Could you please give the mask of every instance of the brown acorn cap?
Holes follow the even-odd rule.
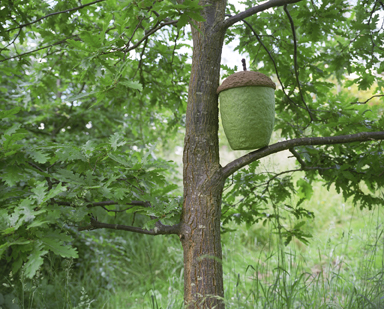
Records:
[[[268,87],[276,89],[275,83],[267,76],[261,73],[253,71],[242,71],[233,74],[226,78],[221,85],[217,88],[217,95],[222,91],[232,88],[242,87],[249,86],[255,86]]]

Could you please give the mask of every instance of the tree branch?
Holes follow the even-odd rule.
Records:
[[[154,27],[150,30],[146,31],[144,36],[135,44],[128,48],[126,45],[124,47],[111,50],[111,51],[100,53],[103,55],[110,54],[116,52],[121,52],[126,53],[130,51],[135,49],[140,46],[142,42],[148,39],[149,37],[160,29],[164,27],[169,25],[173,25],[177,23],[179,21],[177,20],[171,20],[160,24],[160,25]]]
[[[80,6],[78,7],[73,8],[57,12],[51,13],[36,20],[32,22],[20,25],[17,27],[6,30],[8,32],[12,31],[13,30],[20,29],[27,26],[34,24],[42,20],[52,16],[64,13],[69,13],[69,12],[81,9],[87,6],[89,6],[99,2],[106,1],[104,0],[97,0]]]
[[[261,46],[262,46],[269,56],[274,66],[277,79],[278,79],[283,92],[286,97],[290,103],[291,103],[295,106],[304,110],[308,110],[306,108],[299,105],[295,103],[287,93],[283,83],[282,83],[277,67],[276,63],[271,53],[267,48],[260,38],[260,37],[250,23],[245,20],[242,20],[250,29],[258,41]],[[230,15],[225,15],[228,16],[232,16]]]
[[[21,32],[21,27],[18,32],[10,43],[3,48],[0,49],[0,52],[2,52],[2,51],[7,49],[10,45],[14,44],[14,43],[19,36]]]
[[[325,168],[316,166],[310,167],[305,167],[305,166],[303,167],[298,169],[288,170],[281,172],[277,174],[272,177],[266,182],[265,183],[266,187],[262,194],[264,194],[268,189],[271,182],[278,177],[284,174],[289,173],[297,172],[301,171],[316,170],[328,170],[337,168],[335,167],[329,167]]]
[[[38,51],[64,43],[69,39],[74,38],[72,37],[77,37],[77,35],[73,35],[71,36],[66,38],[62,40],[49,45],[44,46],[37,49],[20,54],[18,54],[14,56],[0,60],[0,62],[4,62],[9,60],[12,59],[21,57]]]
[[[114,224],[103,223],[98,221],[94,218],[90,218],[91,224],[85,227],[79,227],[78,229],[79,231],[96,229],[103,228],[118,230],[123,230],[142,234],[153,235],[179,234],[180,230],[180,224],[172,225],[174,226],[163,225],[160,221],[156,222],[155,229],[147,230],[137,227]]]
[[[170,25],[175,24],[179,21],[177,20],[172,20],[160,24],[159,26],[153,28],[147,32],[146,33],[142,39],[140,40],[135,44],[132,47],[128,48],[127,47],[119,49],[119,51],[127,52],[137,48],[140,44],[150,36],[160,29],[164,27]]]
[[[275,153],[295,147],[299,146],[316,145],[327,145],[348,143],[357,142],[363,142],[377,140],[384,140],[384,130],[379,132],[363,132],[355,134],[350,135],[346,135],[327,137],[313,137],[294,139],[274,144],[249,153],[231,162],[221,169],[222,176],[226,178],[241,168],[259,159],[267,156],[271,154]]]
[[[142,69],[141,68],[143,62],[143,58],[148,41],[148,38],[147,38],[144,43],[144,45],[140,54],[140,58],[138,66],[132,78],[133,79],[135,78],[138,71]]]
[[[105,207],[106,206],[101,206],[105,211],[110,212],[118,213],[127,211],[128,210],[133,208],[134,206],[127,207],[127,208],[119,210],[110,210]]]
[[[295,150],[294,148],[290,148],[289,150],[298,161],[300,164],[302,168],[306,166],[305,162],[304,162],[300,156]]]
[[[131,36],[126,44],[126,47],[129,48],[129,46],[133,38],[136,33],[136,32],[140,26],[145,17],[145,14],[140,20],[133,32]],[[124,60],[125,62],[126,54],[125,52],[123,62]]]
[[[242,12],[227,19],[223,22],[223,27],[226,29],[233,25],[235,23],[259,12],[264,11],[270,8],[276,7],[283,6],[287,4],[300,2],[302,0],[271,0],[269,1],[254,7],[250,8],[245,11]]]
[[[349,104],[353,105],[351,104],[356,104],[360,105],[365,104],[371,100],[377,97],[383,97],[384,95],[373,95],[372,97],[363,102],[352,102]]]
[[[304,105],[309,114],[310,118],[310,122],[307,124],[306,129],[310,124],[314,120],[311,112],[309,109],[304,97],[301,87],[299,77],[298,65],[297,58],[297,40],[295,28],[293,20],[288,10],[287,5],[284,5],[284,10],[288,18],[290,23],[293,36],[294,46],[294,68],[296,80],[301,98]]]
[[[118,205],[120,203],[113,201],[104,201],[100,202],[95,202],[91,203],[87,202],[87,207],[93,207],[114,205]],[[139,201],[132,201],[124,203],[124,205],[138,206],[145,207],[151,207],[151,206],[149,202]],[[56,204],[64,206],[71,206],[72,204],[68,202],[56,201],[54,201]]]

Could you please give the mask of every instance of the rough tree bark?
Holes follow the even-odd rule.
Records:
[[[200,32],[192,27],[193,43],[193,50],[192,67],[189,88],[188,104],[186,116],[186,132],[184,145],[183,166],[184,202],[180,236],[184,251],[184,298],[188,308],[223,308],[221,301],[214,296],[223,297],[223,276],[221,260],[222,256],[220,233],[221,200],[224,177],[212,178],[220,170],[219,159],[218,130],[218,101],[216,91],[219,83],[222,46],[225,32],[220,23],[224,20],[226,1],[220,1],[199,1],[203,5],[209,5],[204,10],[205,22],[196,24]]]

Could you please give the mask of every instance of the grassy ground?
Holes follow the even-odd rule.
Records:
[[[384,308],[384,266],[383,209],[376,209],[372,211],[361,210],[346,202],[334,192],[328,192],[319,184],[312,199],[305,205],[308,210],[314,211],[316,218],[307,223],[307,230],[314,235],[308,247],[295,240],[287,247],[281,245],[278,235],[271,234],[271,229],[255,226],[250,229],[243,229],[235,234],[225,236],[224,242],[226,282],[226,297],[229,308]]]
[[[315,220],[307,220],[305,230],[312,234],[309,245],[304,245],[295,238],[288,246],[284,246],[272,226],[254,225],[250,227],[232,225],[238,231],[226,233],[222,235],[225,297],[227,308],[261,308],[265,309],[292,308],[384,308],[384,237],[383,233],[384,209],[362,210],[345,200],[333,190],[329,191],[319,182],[311,199],[302,206],[315,214]],[[112,309],[127,308],[134,309],[160,308],[167,309],[182,308],[183,290],[183,260],[181,244],[176,236],[157,236],[139,235],[122,232],[92,231],[83,235],[76,245],[80,248],[80,260],[66,261],[49,255],[39,277],[31,281],[10,276],[0,279],[0,293],[8,299],[0,299],[1,309],[34,308],[99,308]],[[262,168],[283,166],[291,168],[287,155],[283,152],[264,161]],[[226,161],[234,159],[223,156]]]
[[[382,209],[362,210],[345,201],[334,191],[329,192],[319,183],[313,197],[304,206],[315,213],[315,220],[307,221],[306,228],[313,236],[308,247],[295,239],[286,247],[282,245],[279,237],[270,226],[255,225],[251,227],[240,226],[236,232],[223,234],[225,297],[227,308],[384,308],[384,247],[383,226],[384,214]],[[79,261],[56,261],[52,257],[45,269],[45,276],[31,282],[23,281],[24,297],[31,299],[27,308],[167,308],[182,308],[183,283],[182,252],[177,237],[116,234],[109,240],[101,233],[88,233],[83,240],[92,250]]]

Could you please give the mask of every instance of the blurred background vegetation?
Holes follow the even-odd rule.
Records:
[[[384,240],[383,229],[384,209],[361,210],[349,200],[345,201],[331,186],[329,192],[324,183],[315,184],[313,197],[301,206],[314,214],[314,219],[306,219],[303,230],[311,235],[308,246],[295,238],[286,247],[276,221],[272,219],[264,225],[260,222],[251,226],[230,223],[223,235],[223,254],[225,297],[227,308],[384,308]],[[79,233],[73,228],[73,233],[78,235],[75,245],[79,251],[79,259],[71,260],[48,255],[37,277],[32,280],[27,279],[22,275],[15,277],[7,267],[1,267],[0,307],[4,309],[29,308],[103,308],[107,309],[124,308],[183,308],[183,259],[182,248],[177,236],[152,236],[116,231],[97,230]],[[257,170],[281,170],[294,167],[294,161],[289,152],[283,152],[264,159]],[[182,131],[179,139],[169,144],[167,149],[158,148],[157,155],[178,162],[181,177]],[[221,129],[220,133],[222,164],[223,165],[244,153],[231,151]],[[279,211],[291,229],[297,223],[296,219],[282,207],[277,210],[270,206],[269,212]],[[276,132],[271,143],[280,140]],[[292,204],[299,199],[292,195]],[[296,174],[296,180],[300,179],[302,175]],[[141,220],[139,215],[134,220]]]

